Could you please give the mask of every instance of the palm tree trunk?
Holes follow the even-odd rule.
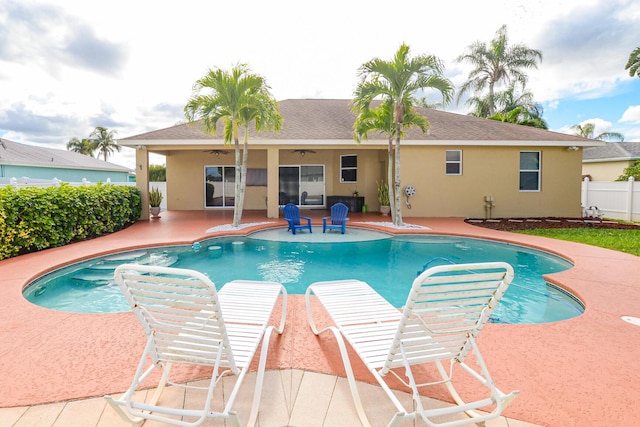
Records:
[[[248,130],[245,125],[244,134],[243,146],[242,161],[239,191],[238,190],[235,202],[234,219],[234,226],[237,227],[240,225],[243,212],[244,202],[246,190],[246,178],[247,174],[248,154]]]
[[[235,154],[235,166],[234,207],[234,216],[232,226],[235,227],[239,227],[241,215],[238,204],[240,194],[241,166],[241,162],[239,141],[237,137],[234,138]]]
[[[490,81],[489,86],[489,117],[493,117],[496,113],[495,109],[494,88],[494,83]]]
[[[395,157],[394,162],[395,169],[394,190],[395,217],[393,218],[393,222],[395,226],[399,227],[403,226],[401,199],[401,193],[400,189],[401,185],[400,162],[400,130],[398,125],[397,137],[396,135]]]
[[[392,222],[394,222],[396,217],[394,196],[395,192],[393,186],[393,158],[394,160],[393,151],[393,139],[394,138],[390,137],[388,143],[388,154],[387,180],[389,192],[389,197],[390,209],[392,218]]]
[[[400,151],[401,129],[401,125],[404,118],[404,114],[402,100],[396,102],[395,110],[396,140],[394,166],[395,170],[394,189],[394,203],[395,217],[393,217],[393,222],[395,226],[400,227],[403,225],[400,187],[401,185],[400,162]]]

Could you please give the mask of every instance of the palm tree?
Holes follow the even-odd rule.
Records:
[[[421,55],[411,58],[409,46],[403,43],[390,61],[375,58],[363,64],[359,69],[360,80],[355,91],[352,103],[358,114],[367,112],[376,97],[382,97],[383,102],[388,102],[393,114],[395,144],[394,163],[395,176],[393,181],[394,203],[395,214],[393,218],[394,225],[403,226],[400,198],[401,175],[400,170],[400,143],[403,125],[405,121],[405,114],[415,114],[414,107],[417,103],[414,93],[427,89],[435,89],[441,93],[445,103],[450,102],[453,92],[453,87],[451,82],[443,76],[443,66],[441,61],[433,55]]]
[[[468,47],[468,52],[458,57],[456,62],[468,62],[474,67],[469,74],[467,80],[460,89],[457,96],[457,103],[466,92],[473,91],[476,95],[488,88],[488,117],[496,114],[495,95],[495,86],[503,81],[512,82],[526,83],[527,78],[522,69],[537,68],[538,62],[542,60],[542,52],[519,44],[511,46],[508,43],[507,28],[504,24],[498,30],[495,36],[488,45],[480,41],[476,41]]]
[[[253,103],[247,104],[244,108],[240,110],[239,118],[239,122],[243,130],[243,156],[240,176],[241,180],[239,188],[240,194],[239,199],[234,212],[234,226],[239,226],[243,209],[244,197],[246,186],[246,182],[248,158],[248,145],[249,127],[251,123],[254,123],[256,132],[271,130],[277,131],[281,129],[283,120],[282,116],[280,115],[277,101],[270,94],[266,84],[253,94]]]
[[[396,129],[393,112],[394,112],[392,103],[386,98],[382,103],[373,109],[360,112],[357,116],[354,125],[354,137],[358,143],[367,138],[370,132],[377,132],[385,135],[388,139],[387,181],[389,184],[393,182],[393,142]],[[425,133],[429,127],[429,124],[424,117],[414,113],[409,107],[404,114],[403,128],[408,128],[413,126],[417,126]],[[394,190],[392,185],[388,185],[389,193],[389,202],[393,221],[396,214],[395,209]]]
[[[534,101],[533,93],[528,90],[525,85],[516,84],[516,82],[511,82],[511,83],[506,90],[499,92],[495,95],[496,106],[500,106],[500,111],[504,112],[508,112],[514,109],[521,107],[527,110],[540,109],[540,107]]]
[[[256,131],[267,130],[280,130],[282,119],[278,111],[277,103],[270,94],[270,89],[264,78],[252,72],[246,64],[238,64],[228,71],[217,68],[209,70],[207,74],[196,82],[193,87],[194,93],[184,108],[185,116],[190,124],[201,119],[206,132],[215,135],[217,131],[217,124],[220,119],[223,123],[223,139],[226,145],[233,142],[235,149],[235,194],[233,227],[238,227],[241,220],[246,181],[246,168],[248,157],[248,127],[251,122],[255,122]],[[244,157],[240,157],[239,131],[240,127],[244,127]]]
[[[115,151],[121,152],[121,147],[115,142],[114,138],[117,133],[115,130],[110,131],[106,128],[101,126],[97,126],[91,134],[90,137],[95,145],[95,150],[97,150],[99,155],[102,154],[104,161],[107,161],[108,156]]]
[[[518,106],[507,112],[499,112],[487,118],[493,120],[517,124],[532,127],[543,129],[548,129],[548,126],[545,120],[541,117],[540,108],[535,106],[531,109],[527,109],[522,106]]]
[[[468,114],[471,116],[482,118],[489,117],[490,107],[490,102],[488,96],[479,97],[481,96],[472,96],[465,102],[468,106],[472,107],[472,111]]]
[[[96,147],[94,143],[89,139],[83,139],[81,140],[76,137],[72,137],[65,146],[68,151],[76,152],[85,155],[93,157]]]
[[[584,138],[595,139],[605,141],[611,141],[624,142],[624,135],[620,133],[616,132],[604,132],[594,137],[595,129],[595,124],[590,122],[582,124],[578,124],[571,126],[571,129],[575,131],[575,135],[580,136]]]
[[[640,45],[630,53],[628,61],[625,67],[625,70],[629,70],[629,73],[631,77],[635,76],[640,77]]]

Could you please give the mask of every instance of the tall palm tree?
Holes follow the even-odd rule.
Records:
[[[253,95],[253,103],[248,104],[240,110],[239,118],[239,122],[243,130],[243,155],[240,178],[241,176],[241,182],[239,187],[240,195],[234,215],[234,226],[240,224],[244,201],[244,196],[246,188],[246,182],[248,158],[248,146],[249,126],[253,122],[257,133],[269,130],[277,131],[281,129],[283,120],[282,116],[280,115],[277,101],[270,94],[266,84]]]
[[[388,140],[387,181],[388,183],[390,207],[393,221],[396,215],[395,208],[395,201],[394,196],[395,192],[392,185],[390,185],[393,181],[393,143],[396,127],[394,120],[394,109],[392,104],[389,99],[385,99],[381,104],[374,108],[362,111],[357,116],[354,125],[354,137],[359,144],[364,139],[368,139],[369,132],[377,132],[386,136]],[[429,122],[422,116],[415,114],[410,108],[406,110],[402,127],[407,128],[414,126],[418,126],[425,133],[429,127]]]
[[[106,128],[101,126],[97,126],[91,134],[89,138],[91,139],[95,145],[95,150],[98,150],[98,155],[102,154],[104,161],[107,161],[108,156],[115,151],[121,152],[121,147],[116,143],[114,138],[118,131],[112,130],[110,131]]]
[[[406,113],[415,114],[414,107],[417,103],[414,93],[427,89],[435,89],[441,93],[445,103],[450,102],[453,92],[453,84],[443,76],[444,66],[438,58],[432,55],[421,55],[411,58],[409,46],[403,43],[390,61],[375,58],[363,64],[359,69],[360,80],[355,91],[352,104],[357,112],[364,113],[371,109],[371,105],[376,97],[382,97],[383,101],[389,102],[393,112],[393,121],[395,129],[394,177],[393,185],[395,214],[393,218],[394,225],[403,226],[400,198],[401,175],[400,170],[400,142]]]
[[[616,132],[605,132],[598,134],[600,135],[595,136],[595,124],[590,122],[582,124],[578,124],[571,126],[571,129],[575,131],[575,135],[580,136],[585,138],[594,139],[605,141],[609,141],[624,142],[624,135],[620,133]]]
[[[92,140],[83,138],[82,140],[76,137],[72,137],[65,146],[68,151],[76,152],[85,155],[93,157],[96,147]]]
[[[508,42],[507,28],[505,24],[498,29],[495,36],[488,45],[480,41],[476,41],[468,47],[468,52],[459,56],[455,61],[460,62],[468,62],[474,67],[469,74],[467,80],[460,89],[457,96],[458,103],[464,94],[471,91],[477,95],[488,88],[488,117],[496,114],[495,97],[495,86],[503,81],[510,82],[515,81],[522,84],[526,83],[527,77],[522,70],[532,68],[537,68],[538,62],[542,60],[542,54],[539,50],[531,49],[524,45],[520,44],[510,46]]]
[[[217,131],[218,120],[223,122],[223,139],[226,144],[234,143],[235,151],[235,193],[233,226],[238,227],[241,221],[246,181],[246,168],[248,157],[248,127],[251,122],[255,123],[256,131],[280,129],[282,120],[277,107],[277,103],[270,93],[270,88],[263,77],[253,73],[246,64],[238,64],[229,71],[217,68],[209,70],[207,74],[195,82],[193,89],[194,93],[184,108],[185,116],[190,124],[201,119],[206,132],[215,135]],[[242,126],[244,130],[244,150],[242,158],[240,154],[239,131]]]
[[[625,70],[629,70],[629,73],[631,77],[635,76],[640,77],[640,45],[630,53],[628,61],[625,67]]]

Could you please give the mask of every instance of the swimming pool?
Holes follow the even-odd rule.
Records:
[[[353,232],[349,242],[338,234],[313,236],[316,241],[309,241],[311,236],[297,235],[294,239],[281,228],[253,233],[246,237],[223,237],[206,240],[193,245],[159,247],[132,251],[96,258],[71,265],[47,274],[29,284],[23,292],[25,297],[33,303],[56,310],[93,313],[127,311],[128,307],[113,280],[113,271],[117,265],[127,262],[188,268],[204,272],[219,286],[233,279],[271,280],[283,283],[290,294],[303,294],[308,285],[316,281],[355,278],[369,283],[385,298],[398,308],[404,304],[411,283],[419,272],[430,266],[448,263],[506,261],[514,267],[515,279],[492,317],[493,321],[507,323],[544,323],[572,318],[582,313],[584,308],[579,300],[566,292],[545,282],[541,275],[565,270],[571,267],[571,263],[559,257],[544,252],[509,244],[464,237],[411,235],[395,236],[373,231]]]

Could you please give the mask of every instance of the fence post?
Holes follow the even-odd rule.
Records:
[[[633,203],[634,181],[634,177],[630,176],[628,180],[626,207],[626,220],[630,222],[631,222],[633,217]]]
[[[584,209],[587,209],[589,205],[589,184],[590,180],[589,177],[585,177],[583,181],[582,188],[582,198],[581,196],[583,213],[584,213]]]

